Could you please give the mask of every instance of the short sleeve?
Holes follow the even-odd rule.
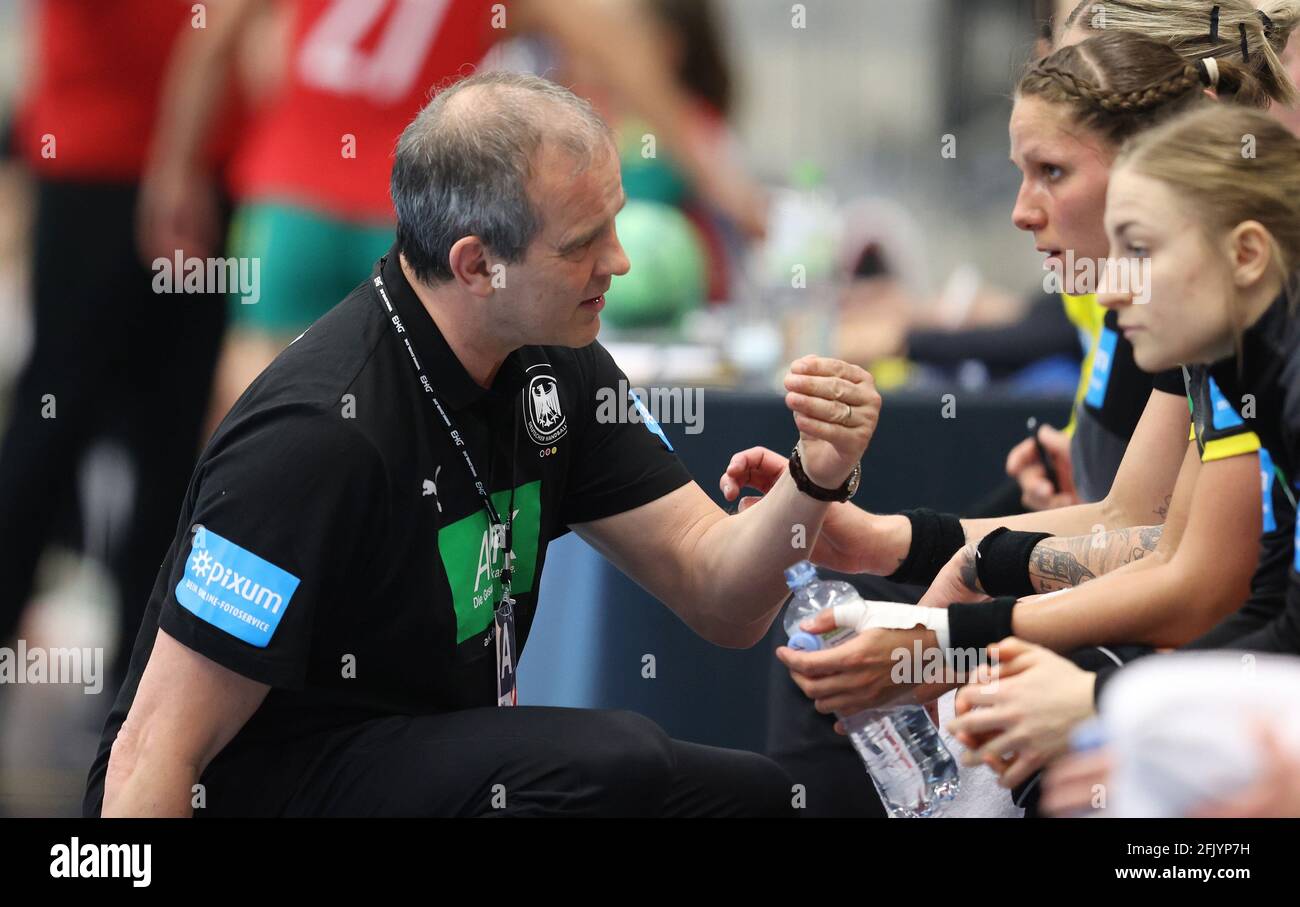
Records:
[[[1253,420],[1244,417],[1223,394],[1214,378],[1203,367],[1191,371],[1188,386],[1191,404],[1194,435],[1203,462],[1210,462],[1258,452],[1262,446],[1260,440],[1253,428]]]
[[[259,415],[233,425],[213,440],[191,486],[190,520],[177,531],[188,536],[177,539],[160,616],[160,627],[187,647],[246,677],[275,687],[300,688],[306,677],[313,627],[356,579],[366,551],[376,543],[376,515],[382,512],[386,501],[380,457],[368,440],[337,414],[293,409]]]
[[[579,351],[584,404],[579,410],[586,415],[571,467],[563,509],[563,524],[568,525],[587,522],[631,510],[664,496],[693,480],[653,415],[653,402],[640,399],[606,349],[597,342]]]
[[[1186,380],[1183,369],[1179,367],[1161,372],[1153,376],[1153,385],[1154,389],[1177,396],[1184,396],[1187,392]]]

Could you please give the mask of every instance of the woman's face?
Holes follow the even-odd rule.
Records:
[[[1077,261],[1105,259],[1108,247],[1103,221],[1109,173],[1114,155],[1105,144],[1071,122],[1069,109],[1034,97],[1017,97],[1010,122],[1011,159],[1023,175],[1012,218],[1017,228],[1033,234],[1037,249],[1047,255],[1044,266],[1057,272],[1067,292],[1074,292],[1072,279],[1065,272],[1067,252]],[[1075,288],[1088,293],[1091,288]]]
[[[1235,329],[1229,314],[1236,296],[1227,237],[1219,244],[1208,235],[1187,204],[1166,184],[1121,167],[1112,175],[1105,216],[1111,258],[1138,261],[1137,274],[1125,288],[1111,287],[1097,298],[1103,306],[1118,310],[1118,326],[1132,345],[1136,364],[1146,372],[1156,372],[1183,364],[1212,363],[1233,354]]]

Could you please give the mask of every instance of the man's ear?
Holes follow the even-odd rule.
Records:
[[[1252,286],[1267,274],[1273,264],[1274,256],[1274,243],[1271,235],[1265,227],[1257,221],[1251,220],[1242,223],[1233,229],[1229,237],[1229,248],[1233,273],[1234,285],[1239,288]]]
[[[484,297],[490,296],[494,290],[493,281],[493,266],[488,250],[479,237],[471,235],[463,237],[454,243],[449,253],[449,266],[454,278],[460,286],[475,296]]]

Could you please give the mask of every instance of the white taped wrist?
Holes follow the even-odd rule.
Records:
[[[934,631],[940,647],[946,651],[949,647],[949,626],[947,609],[920,606],[894,602],[862,601],[834,607],[836,625],[860,631],[873,628],[890,629],[911,629],[919,625]]]

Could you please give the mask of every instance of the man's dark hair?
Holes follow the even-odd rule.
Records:
[[[536,76],[493,70],[458,81],[435,96],[408,125],[398,141],[389,189],[397,214],[396,244],[419,280],[430,284],[452,278],[449,262],[450,248],[464,236],[478,236],[493,253],[512,263],[520,260],[544,221],[527,194],[534,157],[544,142],[555,143],[574,159],[576,172],[587,167],[601,146],[611,147],[612,133],[590,104],[564,87]]]

